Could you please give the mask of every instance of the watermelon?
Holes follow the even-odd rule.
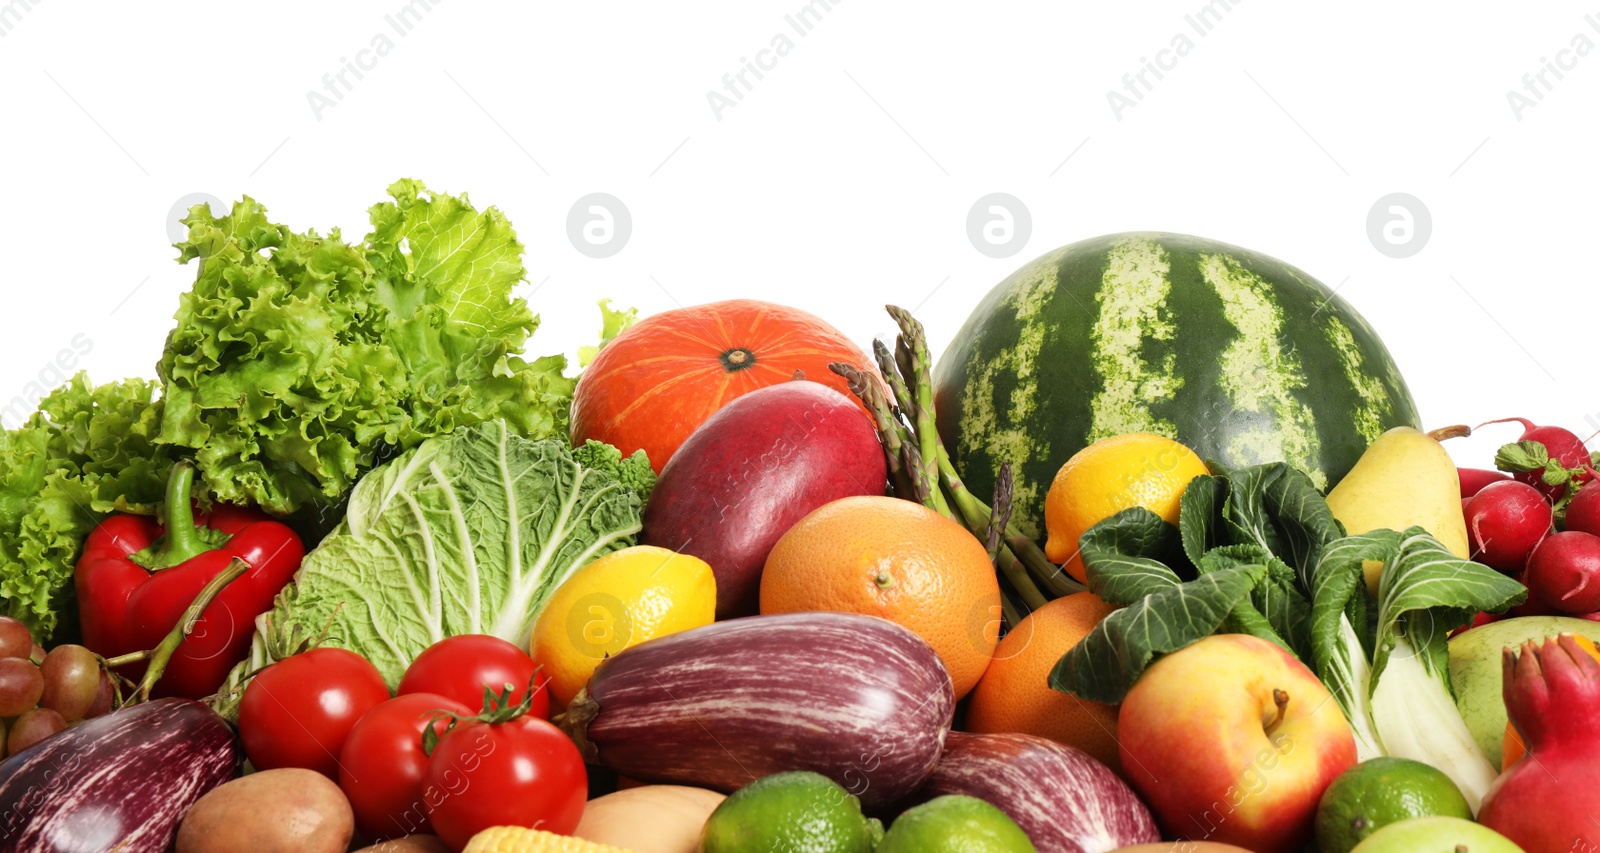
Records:
[[[1042,531],[1044,497],[1057,470],[1077,451],[1100,438],[1131,432],[1153,432],[1179,440],[1205,459],[1231,467],[1283,460],[1306,472],[1325,491],[1347,473],[1370,443],[1392,426],[1419,426],[1415,405],[1395,362],[1374,330],[1348,303],[1310,275],[1271,257],[1207,239],[1164,233],[1126,233],[1090,239],[1055,250],[1023,266],[988,293],[938,361],[933,375],[940,432],[968,486],[981,497],[991,492],[1000,463],[1012,462],[1015,479],[1014,519],[1027,529]]]

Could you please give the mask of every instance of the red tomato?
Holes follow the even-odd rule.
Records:
[[[520,703],[537,671],[537,665],[524,650],[505,640],[490,635],[472,634],[449,637],[434,644],[417,656],[403,675],[397,694],[425,692],[446,696],[466,705],[474,716],[483,709],[486,686],[498,697],[508,683],[514,686],[512,705]],[[542,686],[548,679],[541,678],[528,715],[549,718],[549,691]]]
[[[465,717],[474,713],[457,701],[432,693],[412,693],[383,702],[362,716],[346,737],[339,759],[339,785],[349,800],[360,832],[376,841],[432,831],[422,796],[423,780],[430,760],[423,750],[422,734],[432,720],[435,733],[444,736],[450,720],[436,719],[439,710]]]
[[[238,725],[247,756],[258,770],[293,767],[315,770],[338,781],[338,755],[349,732],[363,714],[390,698],[387,685],[374,666],[355,652],[337,648],[319,648],[278,661],[253,678],[245,690],[240,704]]]
[[[572,833],[583,814],[588,786],[585,765],[576,747],[562,731],[543,719],[527,716],[501,723],[466,722],[442,738],[432,754],[423,790],[435,832],[451,849],[460,850],[475,833],[490,827],[503,825],[533,827],[564,835]]]

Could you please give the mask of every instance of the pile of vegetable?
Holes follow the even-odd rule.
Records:
[[[1600,457],[1566,429],[1533,426],[1496,455],[1497,471],[1456,467],[1440,443],[1467,428],[1421,433],[1405,383],[1373,329],[1303,271],[1244,249],[1181,235],[1114,235],[1071,245],[1025,266],[988,295],[938,364],[912,312],[889,306],[899,336],[864,351],[818,316],[744,298],[646,316],[601,302],[602,334],[570,376],[565,358],[523,355],[539,320],[513,289],[526,278],[522,246],[503,214],[403,179],[370,211],[371,231],[357,241],[273,223],[250,197],[220,216],[196,206],[177,250],[197,278],[181,299],[153,382],[71,379],[0,443],[0,848],[228,853],[236,850],[659,853],[800,849],[831,853],[1214,851],[1369,853],[1425,847],[1554,853],[1593,844],[1584,820],[1542,815],[1588,813],[1600,676]]]

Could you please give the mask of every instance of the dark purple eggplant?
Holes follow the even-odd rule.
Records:
[[[949,735],[942,758],[919,796],[922,800],[950,794],[963,794],[987,801],[1008,815],[1030,838],[1039,853],[1103,853],[1138,844],[1161,841],[1154,818],[1130,787],[1110,769],[1081,750],[1043,738],[1024,734],[972,734],[955,731]]]
[[[912,795],[933,770],[951,725],[954,702],[950,677],[932,649],[909,630],[877,617],[829,612],[805,612],[734,619],[663,637],[628,649],[602,663],[569,708],[564,724],[588,759],[643,782],[690,784],[730,792],[761,777],[784,771],[809,770],[829,776],[858,797],[869,811],[880,811]]]
[[[43,741],[0,764],[0,850],[34,853],[163,853],[170,848],[183,815],[202,795],[239,774],[239,756],[233,731],[216,712],[205,705],[186,699],[170,698],[135,704],[90,720]]]

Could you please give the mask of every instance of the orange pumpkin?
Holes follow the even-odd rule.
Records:
[[[792,379],[798,369],[810,380],[825,383],[855,400],[844,380],[828,369],[829,362],[847,362],[877,377],[877,368],[860,348],[822,319],[798,309],[754,300],[738,299],[673,310],[647,317],[607,344],[579,378],[572,407],[571,438],[576,446],[589,438],[610,443],[627,455],[642,447],[658,474],[685,439],[714,412],[741,394]]]

